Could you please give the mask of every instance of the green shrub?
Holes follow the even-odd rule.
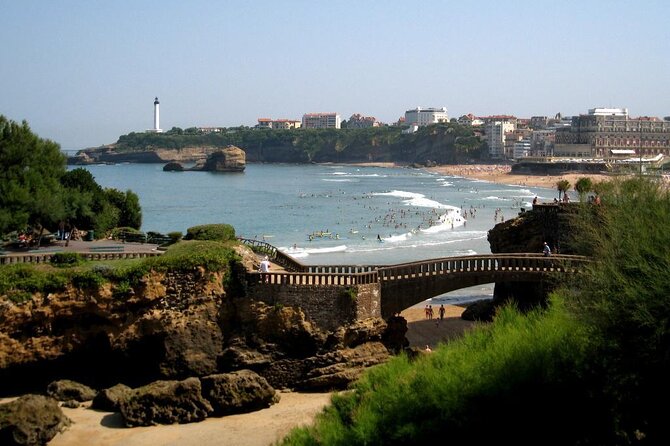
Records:
[[[11,301],[16,304],[20,304],[26,302],[32,298],[32,294],[30,292],[22,290],[12,290],[7,293],[7,298]]]
[[[47,272],[39,270],[31,265],[23,264],[18,265],[8,265],[0,267],[0,294],[5,294],[12,290],[22,290],[30,293],[41,292],[56,292],[64,290],[70,279],[67,271],[57,272]]]
[[[356,303],[358,294],[358,291],[356,287],[347,287],[342,290],[342,296],[346,299],[352,303]]]
[[[236,239],[235,230],[231,225],[225,224],[208,224],[206,225],[195,226],[187,229],[187,233],[184,239],[187,240],[198,240],[221,241],[227,241]]]
[[[100,274],[93,271],[89,270],[80,272],[74,274],[72,278],[72,285],[81,290],[95,290],[99,288],[102,284],[106,282],[105,278]]]
[[[170,232],[167,234],[170,238],[171,240],[171,244],[174,244],[178,242],[182,239],[183,235],[182,232],[178,231],[173,231],[175,232]]]
[[[83,257],[78,253],[74,252],[59,252],[54,254],[51,258],[51,264],[60,267],[67,267],[76,266],[82,264],[84,261]]]
[[[114,285],[112,292],[113,297],[117,299],[123,299],[133,294],[133,290],[128,281],[124,280]]]
[[[239,256],[226,244],[219,242],[193,240],[188,241],[185,240],[171,246],[163,255],[149,259],[153,268],[160,270],[167,270],[172,269],[186,271],[199,267],[203,267],[208,271],[218,271],[231,269],[233,263],[239,260]]]
[[[599,400],[588,385],[590,376],[585,372],[591,346],[588,333],[572,319],[560,304],[545,313],[536,310],[525,316],[510,308],[503,308],[492,326],[473,331],[460,340],[442,346],[412,362],[404,355],[394,358],[385,364],[369,369],[349,393],[334,397],[331,405],[319,416],[314,426],[294,431],[283,443],[287,445],[308,445],[317,444],[342,445],[431,444],[437,439],[447,439],[454,444],[481,444],[488,442],[530,444],[542,437],[542,444],[572,444],[592,429],[599,434],[608,431],[609,425],[597,418]],[[519,420],[523,420],[523,428],[519,429]]]

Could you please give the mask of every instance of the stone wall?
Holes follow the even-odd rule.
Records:
[[[264,302],[269,305],[281,305],[299,308],[304,312],[309,321],[313,323],[320,329],[329,331],[356,321],[370,317],[381,317],[380,288],[379,284],[369,284],[349,286],[317,285],[288,285],[248,283],[247,297]]]

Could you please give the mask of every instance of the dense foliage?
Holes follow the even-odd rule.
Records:
[[[32,299],[34,293],[46,293],[64,291],[69,284],[80,289],[94,289],[107,282],[112,282],[115,296],[122,296],[134,286],[139,285],[142,277],[152,271],[192,271],[196,268],[203,268],[207,271],[221,271],[226,272],[225,280],[230,280],[230,272],[239,258],[230,243],[203,241],[183,241],[172,246],[161,256],[139,259],[109,261],[104,263],[91,261],[85,262],[78,253],[56,253],[53,265],[41,265],[19,264],[0,266],[0,294],[15,302]]]
[[[130,226],[139,228],[141,224],[141,211],[137,195],[130,191],[122,192],[115,189],[103,189],[95,181],[91,173],[83,169],[67,171],[65,157],[56,143],[40,138],[32,132],[26,122],[19,124],[0,115],[0,235],[15,231],[24,231],[30,227],[40,230],[45,227],[55,233],[63,221],[81,229],[93,229],[99,234],[117,226]]]
[[[226,241],[235,240],[235,230],[231,225],[225,224],[208,224],[206,225],[201,225],[188,228],[186,236],[183,238],[186,240],[193,240]]]
[[[670,193],[666,187],[643,178],[599,184],[600,206],[584,206],[583,227],[579,230],[584,244],[597,260],[586,281],[581,281],[573,290],[564,292],[584,324],[594,327],[599,335],[598,351],[604,390],[613,400],[612,412],[617,418],[617,427],[622,437],[622,443],[640,438],[647,444],[670,444],[670,428],[667,424],[668,414],[667,403],[670,393],[670,284]]]
[[[429,444],[436,441],[458,444],[578,444],[589,445],[670,444],[670,428],[667,424],[670,368],[670,255],[670,197],[668,190],[642,178],[600,186],[601,205],[581,204],[579,238],[595,260],[587,270],[553,294],[549,308],[522,315],[510,307],[500,310],[492,324],[474,331],[459,342],[452,342],[412,362],[403,356],[368,372],[351,392],[334,397],[333,404],[322,413],[314,426],[294,430],[282,444],[333,445]]]
[[[472,128],[453,123],[445,123],[421,128],[416,133],[404,134],[402,128],[393,126],[359,129],[317,129],[277,130],[241,128],[224,129],[220,132],[202,133],[194,129],[183,130],[175,128],[165,133],[131,133],[120,137],[116,144],[117,152],[147,150],[157,148],[178,149],[201,146],[225,147],[232,144],[245,150],[247,161],[334,162],[390,161],[403,162],[424,162],[428,160],[444,163],[481,158],[486,146],[474,134]]]

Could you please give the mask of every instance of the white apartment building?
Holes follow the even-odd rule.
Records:
[[[513,158],[517,160],[530,156],[531,150],[531,144],[530,140],[526,139],[522,139],[522,140],[515,142],[513,149]]]
[[[339,129],[341,126],[341,119],[339,113],[308,113],[303,115],[302,122],[302,128],[334,128]]]
[[[449,122],[449,119],[446,107],[438,108],[424,108],[418,107],[411,110],[407,110],[405,113],[405,125],[412,126],[414,123],[420,127],[443,122]]]
[[[500,159],[504,158],[505,152],[506,133],[513,132],[515,129],[515,123],[508,120],[501,120],[499,121],[490,121],[486,124],[485,129],[486,136],[489,149],[489,154],[492,159]]]

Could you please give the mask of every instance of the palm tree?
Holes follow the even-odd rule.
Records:
[[[559,202],[561,199],[561,195],[569,190],[571,185],[569,181],[567,180],[558,180],[556,184],[558,192],[559,192]]]
[[[580,202],[582,202],[585,195],[593,190],[593,184],[592,180],[588,177],[580,177],[577,181],[574,188],[578,193]]]

